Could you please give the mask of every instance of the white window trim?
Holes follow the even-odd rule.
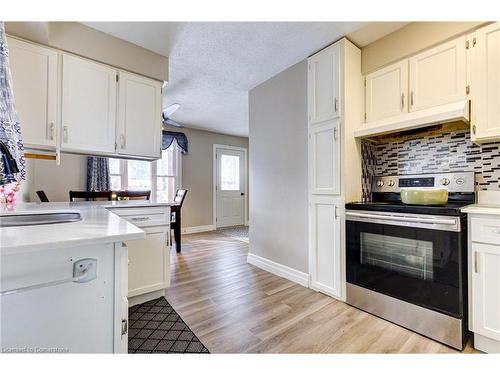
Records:
[[[181,189],[182,185],[182,154],[179,146],[175,140],[170,147],[174,147],[173,158],[173,162],[177,172],[177,176],[173,175],[166,175],[161,177],[174,177],[175,182],[174,186],[174,190]],[[128,190],[128,163],[129,159],[119,159],[120,165],[121,190]],[[151,162],[151,199],[156,201],[157,195],[157,160]],[[118,174],[111,174],[116,176]]]

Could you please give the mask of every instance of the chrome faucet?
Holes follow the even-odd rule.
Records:
[[[14,174],[20,172],[16,161],[13,157],[10,151],[7,146],[4,142],[0,141],[0,151],[1,155],[0,162],[0,185],[7,184],[16,181]]]

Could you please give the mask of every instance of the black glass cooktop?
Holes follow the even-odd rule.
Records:
[[[382,212],[407,213],[450,216],[459,216],[461,208],[472,203],[473,202],[450,202],[445,205],[436,206],[416,205],[410,205],[404,204],[400,201],[380,201],[378,202],[355,202],[346,204],[345,208],[351,210],[377,211]]]

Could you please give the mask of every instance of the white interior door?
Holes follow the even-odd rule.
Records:
[[[216,226],[220,227],[244,225],[245,221],[245,193],[246,169],[244,152],[240,150],[217,148],[216,151]]]

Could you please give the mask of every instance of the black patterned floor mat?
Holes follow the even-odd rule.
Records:
[[[129,340],[128,353],[209,353],[208,349],[205,347],[165,299],[163,297],[138,305],[133,306],[129,308]]]

